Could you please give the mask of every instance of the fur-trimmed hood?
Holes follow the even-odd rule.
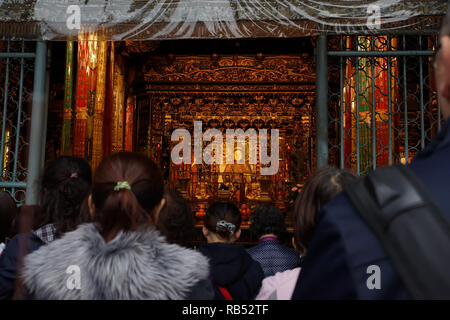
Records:
[[[168,244],[159,232],[151,229],[137,232],[120,232],[114,239],[106,244],[93,223],[79,226],[77,230],[67,233],[60,239],[56,240],[25,257],[25,265],[23,271],[23,281],[28,292],[36,299],[149,299],[153,300],[166,299],[183,299],[195,284],[209,278],[209,266],[207,258],[198,252],[172,244]],[[76,275],[77,270],[79,270],[80,285],[79,289],[70,284]]]

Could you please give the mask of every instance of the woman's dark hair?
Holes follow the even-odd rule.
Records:
[[[342,191],[344,186],[358,179],[351,171],[329,167],[325,167],[318,170],[310,176],[301,191],[297,197],[294,208],[294,218],[295,224],[294,239],[297,249],[300,253],[304,254],[309,243],[314,233],[316,225],[316,215],[323,206]]]
[[[101,234],[104,238],[112,236],[116,234],[120,231],[134,231],[141,227],[152,225],[150,219],[154,221],[154,210],[161,201],[163,197],[164,189],[163,179],[161,171],[156,164],[144,155],[130,152],[120,152],[103,159],[95,173],[92,191],[92,200],[95,207],[94,221],[97,225]],[[130,190],[126,188],[117,189],[118,182],[125,182],[130,186]]]
[[[251,217],[251,221],[250,230],[253,234],[259,238],[263,235],[268,234],[275,234],[278,238],[284,235],[286,231],[286,225],[285,227],[284,217],[280,210],[272,205],[267,204],[265,205],[258,205],[255,209]]]
[[[171,243],[187,246],[192,242],[195,232],[195,217],[188,202],[174,190],[167,190],[164,196],[166,200],[166,204],[164,208],[159,214],[157,222],[157,227],[161,234],[165,236],[168,242]]]
[[[0,191],[0,242],[5,242],[5,238],[11,238],[14,234],[14,223],[18,213],[18,209],[16,205],[14,200],[8,192],[4,191]]]
[[[208,208],[204,218],[204,224],[207,229],[212,232],[218,234],[221,238],[229,240],[233,234],[229,228],[216,224],[220,221],[224,221],[233,224],[235,227],[234,233],[235,232],[240,229],[241,221],[242,218],[239,209],[233,203],[227,202],[219,202],[214,204]]]
[[[41,183],[42,191],[41,209],[34,222],[34,229],[38,228],[50,223],[54,224],[56,231],[56,237],[66,232],[74,230],[80,224],[89,221],[89,216],[80,213],[80,206],[89,193],[91,185],[92,177],[91,168],[87,161],[81,158],[67,156],[63,156],[49,163],[45,169]]]

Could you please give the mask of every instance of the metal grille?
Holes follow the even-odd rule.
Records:
[[[350,168],[360,175],[378,167],[398,163],[406,163],[432,139],[441,127],[442,122],[434,78],[433,61],[439,39],[435,33],[428,35],[406,35],[348,36],[330,37],[328,42],[329,72],[329,162],[342,168]]]
[[[0,178],[0,188],[9,192],[18,203],[24,202],[27,174],[28,148],[29,142],[30,118],[32,102],[32,94],[34,70],[35,42],[15,41],[0,41],[0,123],[1,129],[0,152],[1,175]]]

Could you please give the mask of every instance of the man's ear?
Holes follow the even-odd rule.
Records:
[[[93,219],[94,221],[95,210],[95,206],[92,199],[92,194],[89,194],[88,199],[88,203],[89,213],[92,221]]]
[[[209,230],[203,225],[202,230],[202,232],[205,238],[207,238],[209,234]]]
[[[436,70],[438,77],[438,91],[442,97],[449,101],[450,101],[450,41],[450,36],[444,36],[440,38],[441,48],[436,58],[438,63],[438,70]]]

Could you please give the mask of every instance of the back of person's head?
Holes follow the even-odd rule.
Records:
[[[210,232],[217,235],[221,239],[225,241],[229,241],[233,239],[233,237],[240,233],[240,227],[242,218],[239,210],[235,204],[228,202],[217,202],[208,208],[204,218],[204,227]]]
[[[80,224],[89,220],[89,216],[82,215],[80,212],[80,206],[89,193],[91,185],[92,177],[91,168],[87,161],[81,158],[67,156],[63,156],[49,163],[45,169],[41,183],[42,193],[41,207],[39,213],[35,219],[34,227],[37,228],[50,223],[53,223],[56,229],[56,236],[75,229]]]
[[[14,200],[8,192],[4,191],[0,191],[0,243],[5,242],[6,238],[11,238],[14,233],[14,223],[18,213],[18,209]]]
[[[157,221],[157,227],[161,234],[165,236],[168,242],[185,246],[188,246],[193,239],[195,232],[195,217],[188,202],[174,190],[169,189],[165,193],[166,204],[159,214]]]
[[[318,170],[309,177],[301,191],[297,197],[294,208],[294,218],[295,224],[294,239],[296,248],[300,253],[304,253],[314,233],[316,225],[316,216],[320,209],[329,201],[342,191],[344,186],[358,179],[351,171],[347,170],[330,167],[325,167]]]
[[[450,6],[449,6],[441,27],[439,39],[440,44],[440,48],[435,58],[435,72],[436,84],[439,97],[440,107],[441,112],[444,118],[446,119],[450,117]]]
[[[155,216],[164,204],[163,200],[164,188],[162,173],[156,164],[144,155],[130,152],[120,152],[103,159],[96,171],[94,177],[90,205],[93,220],[96,224],[101,234],[106,241],[110,240],[120,231],[135,231],[142,227],[154,226]]]
[[[281,212],[279,209],[272,205],[267,204],[265,205],[258,205],[255,209],[251,217],[250,231],[254,234],[259,238],[264,235],[269,234],[273,234],[279,237],[283,236],[286,232],[286,228],[283,214]]]

